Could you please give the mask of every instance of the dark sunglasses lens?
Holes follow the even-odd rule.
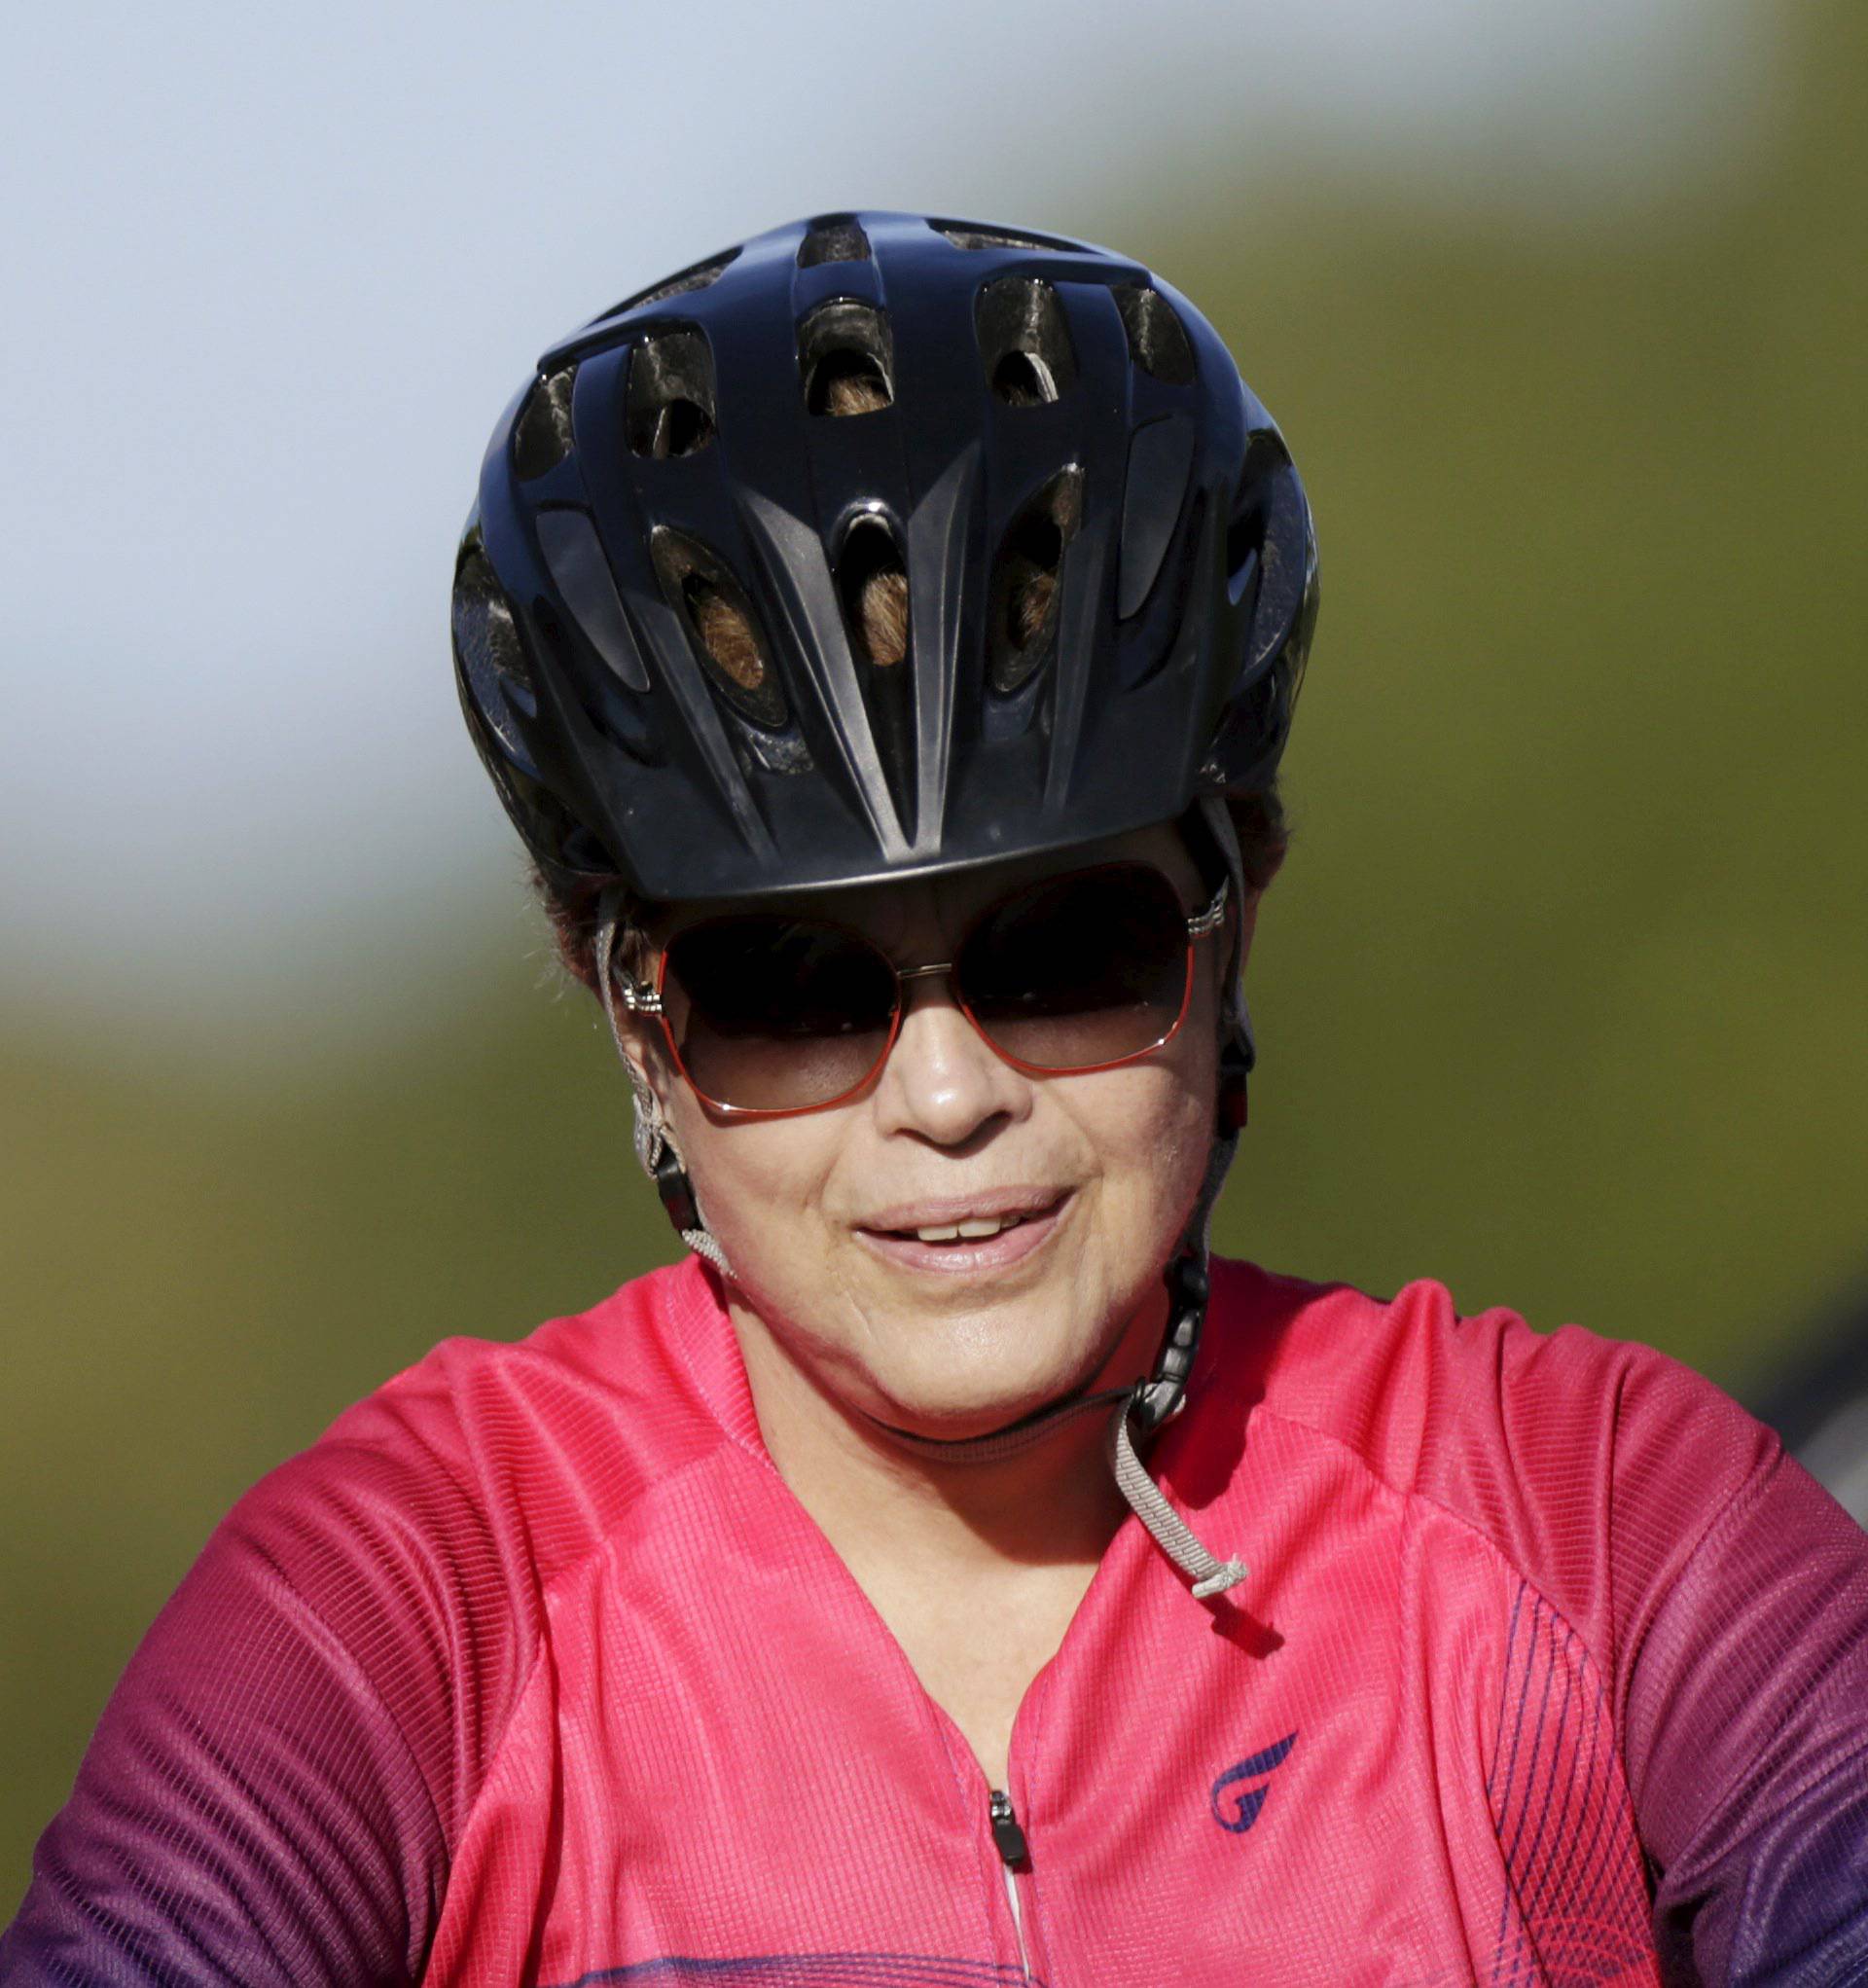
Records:
[[[983,1032],[1007,1058],[1048,1071],[1081,1070],[1137,1056],[1171,1034],[1182,1014],[1190,982],[1190,945],[1184,912],[1168,879],[1145,865],[1119,865],[1042,881],[997,905],[970,934],[955,966],[956,989]]]
[[[897,981],[885,958],[865,942],[834,927],[781,917],[750,916],[714,921],[679,931],[668,944],[665,994],[668,1023],[683,1066],[696,1090],[714,1102],[748,1109],[784,1110],[825,1103],[860,1086],[884,1055],[894,1013]]]

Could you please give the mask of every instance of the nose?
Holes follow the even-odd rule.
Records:
[[[961,1147],[999,1122],[1012,1123],[1027,1117],[1032,1105],[1033,1082],[998,1057],[978,1032],[957,1004],[944,975],[907,978],[904,987],[905,1007],[898,1034],[873,1097],[880,1130],[918,1138],[940,1147]]]

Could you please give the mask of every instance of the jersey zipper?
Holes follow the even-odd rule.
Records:
[[[1031,1977],[1023,1921],[1023,1912],[1018,1881],[1019,1871],[1029,1867],[1028,1844],[1016,1816],[1009,1794],[992,1789],[989,1792],[989,1821],[992,1836],[1000,1857],[1005,1887],[1018,1942],[1022,1974],[1028,1981]]]

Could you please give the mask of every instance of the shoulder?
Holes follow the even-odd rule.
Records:
[[[382,1530],[463,1550],[488,1545],[530,1580],[544,1585],[596,1543],[646,1487],[726,1440],[720,1420],[687,1347],[720,1322],[719,1307],[700,1266],[691,1259],[633,1280],[589,1311],[550,1320],[517,1343],[451,1337],[340,1416],[319,1440],[263,1479],[235,1508],[228,1524],[240,1533],[273,1533],[290,1559],[301,1559],[289,1542],[319,1515],[341,1523],[354,1542]]]
[[[1314,1284],[1232,1262],[1215,1265],[1216,1383],[1242,1396],[1254,1412],[1272,1414],[1351,1453],[1366,1470],[1404,1499],[1426,1501],[1462,1521],[1578,1627],[1594,1625],[1606,1640],[1695,1548],[1733,1501],[1777,1464],[1777,1437],[1706,1378],[1651,1348],[1568,1325],[1544,1334],[1502,1307],[1461,1318],[1444,1285],[1421,1280],[1384,1301],[1344,1284]]]
[[[552,1589],[611,1535],[645,1490],[728,1439],[684,1341],[726,1329],[710,1286],[693,1260],[636,1279],[586,1313],[552,1320],[516,1344],[451,1338],[341,1415],[317,1442],[266,1476],[234,1507],[203,1558],[272,1589],[359,1663],[384,1697],[471,1695],[488,1712],[521,1688],[537,1648]]]

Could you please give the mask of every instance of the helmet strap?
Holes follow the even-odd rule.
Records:
[[[1235,1039],[1221,1049],[1214,1142],[1202,1189],[1180,1246],[1163,1272],[1168,1298],[1168,1322],[1151,1376],[1136,1384],[1131,1415],[1134,1436],[1145,1439],[1180,1411],[1193,1369],[1210,1292],[1208,1262],[1211,1214],[1232,1161],[1246,1115],[1247,1054]]]
[[[630,1081],[634,1112],[634,1149],[639,1163],[653,1181],[672,1226],[688,1247],[713,1264],[723,1276],[732,1274],[724,1249],[708,1228],[659,1098],[621,1026],[613,980],[617,936],[623,921],[623,893],[612,888],[601,898],[593,948],[598,993],[614,1045]]]
[[[1136,1386],[1132,1416],[1135,1433],[1145,1439],[1180,1410],[1193,1369],[1209,1295],[1208,1260],[1211,1218],[1247,1118],[1247,1079],[1257,1056],[1241,980],[1242,910],[1247,901],[1239,843],[1223,794],[1202,797],[1184,824],[1195,837],[1203,830],[1232,884],[1232,903],[1241,909],[1241,922],[1236,922],[1222,985],[1221,1037],[1218,1063],[1214,1139],[1203,1184],[1180,1246],[1163,1273],[1169,1299],[1168,1323],[1151,1376]]]

